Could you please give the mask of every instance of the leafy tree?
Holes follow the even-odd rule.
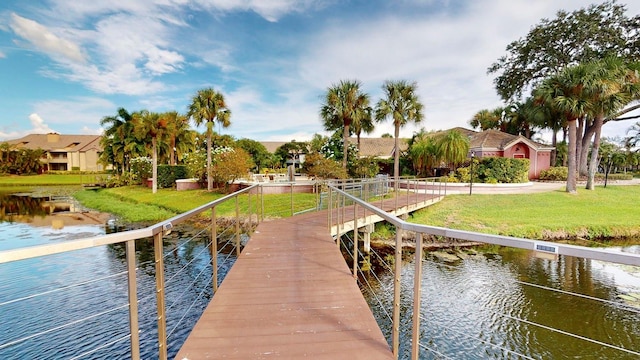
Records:
[[[417,83],[409,83],[403,80],[397,81],[386,81],[383,87],[385,98],[379,100],[376,106],[375,115],[376,121],[380,122],[384,121],[387,117],[391,117],[395,128],[394,133],[395,144],[394,145],[394,177],[397,181],[399,177],[400,167],[399,134],[400,128],[411,122],[418,123],[422,121],[423,117],[422,110],[423,106],[416,93],[417,87]]]
[[[381,135],[381,138],[393,138],[393,135],[389,133],[385,133]]]
[[[358,151],[357,147],[353,144],[349,143],[347,147],[347,157],[344,156],[344,141],[337,130],[331,137],[329,137],[321,147],[319,153],[328,159],[336,161],[346,158],[347,160],[347,168],[350,168],[355,162],[357,158]]]
[[[259,172],[261,168],[270,165],[271,159],[271,155],[264,145],[257,141],[249,139],[241,139],[236,142],[236,146],[242,149],[248,153],[251,157],[254,164],[256,168],[256,172]]]
[[[343,129],[343,141],[344,147],[343,154],[347,153],[348,141],[350,134],[350,128],[353,124],[358,129],[364,130],[366,122],[371,122],[371,110],[369,96],[361,91],[361,85],[359,81],[355,80],[343,80],[327,89],[320,112],[320,116],[323,121],[324,128],[329,131],[334,130]],[[347,159],[345,156],[342,160],[343,169],[347,170]]]
[[[280,161],[281,165],[286,165],[287,160],[291,159],[294,165],[294,167],[302,154],[306,154],[308,151],[308,143],[304,142],[297,142],[293,139],[292,141],[284,144],[277,148],[274,154]]]
[[[592,5],[572,12],[558,11],[554,19],[542,19],[539,24],[531,28],[526,36],[510,43],[506,48],[507,55],[501,57],[489,67],[488,72],[498,74],[494,81],[498,94],[506,101],[520,97],[527,88],[535,88],[537,84],[568,66],[612,56],[621,57],[631,60],[640,58],[640,16],[629,18],[625,13],[625,5],[619,4],[612,0],[596,5]]]
[[[223,95],[212,88],[206,88],[198,91],[192,99],[187,115],[188,117],[193,119],[197,126],[206,123],[207,149],[207,188],[210,192],[213,188],[213,180],[211,176],[211,166],[212,161],[211,157],[213,128],[216,121],[224,128],[230,126],[230,121],[231,111],[228,109]]]
[[[215,182],[219,184],[225,184],[225,186],[246,175],[248,172],[254,165],[249,154],[241,148],[234,148],[216,148],[212,169],[211,178],[215,179]]]

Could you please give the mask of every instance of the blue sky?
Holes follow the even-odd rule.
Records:
[[[235,137],[259,140],[307,140],[315,133],[324,133],[318,114],[322,95],[329,86],[343,79],[358,79],[375,103],[382,95],[381,86],[385,80],[404,79],[418,83],[420,97],[425,106],[425,119],[422,124],[405,128],[400,135],[408,136],[421,127],[431,131],[465,125],[477,111],[502,105],[485,70],[503,54],[508,43],[523,36],[544,17],[553,18],[558,9],[575,10],[593,2],[582,0],[353,0],[89,0],[1,0],[0,10],[0,140],[13,139],[31,133],[99,134],[101,117],[117,114],[116,109],[186,112],[190,99],[199,88],[212,87],[224,94],[232,112],[231,127],[222,131]],[[623,136],[633,121],[604,125],[603,136]],[[393,132],[390,123],[378,124],[373,136]],[[640,2],[628,2],[627,15],[640,14]]]

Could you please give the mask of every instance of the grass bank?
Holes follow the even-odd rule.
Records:
[[[43,174],[39,175],[6,175],[0,176],[0,186],[46,186],[69,185],[79,185],[91,183],[95,183],[97,178],[106,175],[94,174]]]
[[[76,192],[73,196],[86,207],[114,214],[129,222],[155,222],[164,220],[176,215],[190,210],[220,198],[225,195],[204,190],[176,191],[172,189],[159,189],[156,194],[152,193],[151,189],[139,186],[129,186],[116,188],[93,190],[87,190]],[[291,199],[289,194],[275,195],[264,195],[265,209],[264,217],[285,217],[291,215]],[[316,202],[316,194],[293,194],[294,212],[301,211],[314,207]],[[250,205],[253,213],[255,213],[257,204],[256,196],[252,195],[250,201],[247,195],[239,196],[238,205],[240,214],[247,214]],[[227,201],[216,208],[217,216],[235,216],[235,201]],[[209,211],[202,214],[206,217],[211,216]]]
[[[572,195],[562,191],[528,194],[496,195],[451,195],[436,205],[415,213],[410,222],[501,235],[549,240],[572,239],[603,239],[640,237],[640,220],[639,212],[640,186],[610,186],[604,188],[600,186],[595,191],[579,190],[577,195]]]

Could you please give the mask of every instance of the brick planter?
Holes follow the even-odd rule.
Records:
[[[190,190],[200,189],[201,188],[200,183],[196,180],[198,179],[180,179],[176,180],[176,189],[177,191]]]

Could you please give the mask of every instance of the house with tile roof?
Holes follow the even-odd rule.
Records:
[[[476,158],[489,157],[497,157],[530,159],[529,179],[537,179],[541,171],[551,168],[551,154],[555,149],[554,147],[536,142],[521,135],[514,135],[495,130],[487,130],[480,132],[472,132],[475,134],[470,134],[470,154],[473,154]]]
[[[30,149],[41,149],[45,151],[45,155],[42,160],[47,170],[56,171],[69,171],[73,170],[88,171],[103,171],[104,167],[98,161],[100,154],[103,150],[100,142],[101,136],[97,135],[64,135],[56,133],[51,133],[47,134],[31,134],[18,139],[5,141],[17,149],[23,148]]]

